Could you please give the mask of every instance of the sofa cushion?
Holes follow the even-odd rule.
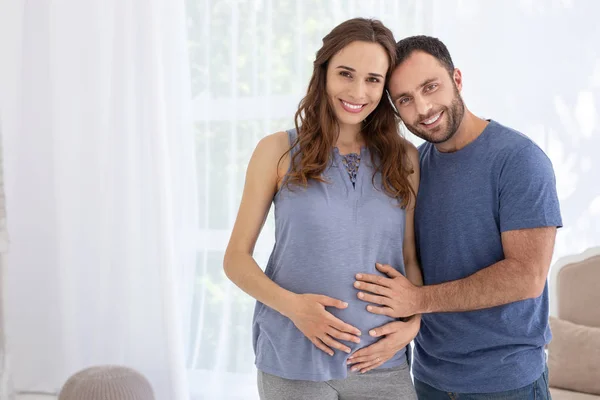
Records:
[[[550,316],[550,322],[553,338],[548,347],[549,386],[575,391],[600,395],[600,328],[590,327],[579,325]]]
[[[598,290],[598,282],[600,282],[600,255],[596,255],[579,262],[567,265],[558,272],[557,284],[558,306],[558,317],[564,320],[583,325],[593,327],[600,327],[600,307],[594,307],[590,305],[600,305],[600,290]]]
[[[581,393],[554,388],[550,388],[551,395],[553,400],[600,400],[600,396],[596,395]]]

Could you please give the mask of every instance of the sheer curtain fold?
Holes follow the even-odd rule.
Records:
[[[12,386],[12,381],[10,359],[6,350],[5,329],[4,277],[6,265],[7,254],[9,246],[9,237],[7,227],[5,186],[4,173],[3,169],[4,161],[3,141],[2,130],[2,119],[0,113],[0,399],[5,400],[14,400],[14,392]]]
[[[185,350],[191,294],[188,284],[195,269],[195,245],[192,234],[196,225],[194,147],[190,110],[189,64],[186,51],[184,3],[163,0],[93,1],[66,0],[53,2],[22,2],[22,43],[18,91],[14,98],[20,98],[11,136],[7,141],[8,209],[13,244],[6,276],[7,326],[8,344],[13,360],[14,386],[19,390],[56,392],[68,377],[79,369],[98,364],[124,364],[138,369],[152,381],[158,399],[189,399]]]

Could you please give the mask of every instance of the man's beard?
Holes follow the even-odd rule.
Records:
[[[437,144],[445,142],[452,138],[457,132],[463,118],[465,110],[464,103],[457,89],[455,87],[455,95],[449,107],[445,107],[430,114],[430,117],[442,111],[446,115],[447,127],[443,135],[434,137],[435,130],[433,132],[419,126],[419,122],[415,125],[407,124],[404,120],[404,123],[408,130],[417,136],[431,143]],[[417,120],[422,121],[427,119],[427,116],[419,116]],[[435,128],[436,129],[443,129],[443,126]]]

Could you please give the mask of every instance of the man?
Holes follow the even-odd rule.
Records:
[[[359,273],[355,284],[359,297],[371,304],[370,311],[399,318],[421,314],[421,328],[415,340],[413,372],[419,399],[550,399],[544,346],[549,342],[547,276],[552,256],[557,227],[562,226],[554,174],[550,160],[538,146],[525,136],[495,121],[479,119],[467,109],[461,97],[462,74],[454,65],[446,46],[435,37],[417,36],[401,40],[397,45],[398,63],[389,83],[389,94],[403,122],[411,132],[426,141],[419,149],[421,179],[415,214],[416,240],[425,286],[417,287],[387,266],[377,266],[391,278]],[[392,340],[389,336],[380,340],[382,346]],[[365,356],[370,352],[367,347],[360,355]],[[381,332],[390,333],[384,326]]]

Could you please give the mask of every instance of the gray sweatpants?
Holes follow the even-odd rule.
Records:
[[[258,389],[261,400],[416,400],[417,398],[413,383],[411,379],[409,366],[406,362],[404,365],[395,368],[371,370],[364,374],[357,372],[349,372],[347,378],[342,380],[333,380],[322,382],[317,382],[297,380],[291,380],[268,374],[258,370]]]

